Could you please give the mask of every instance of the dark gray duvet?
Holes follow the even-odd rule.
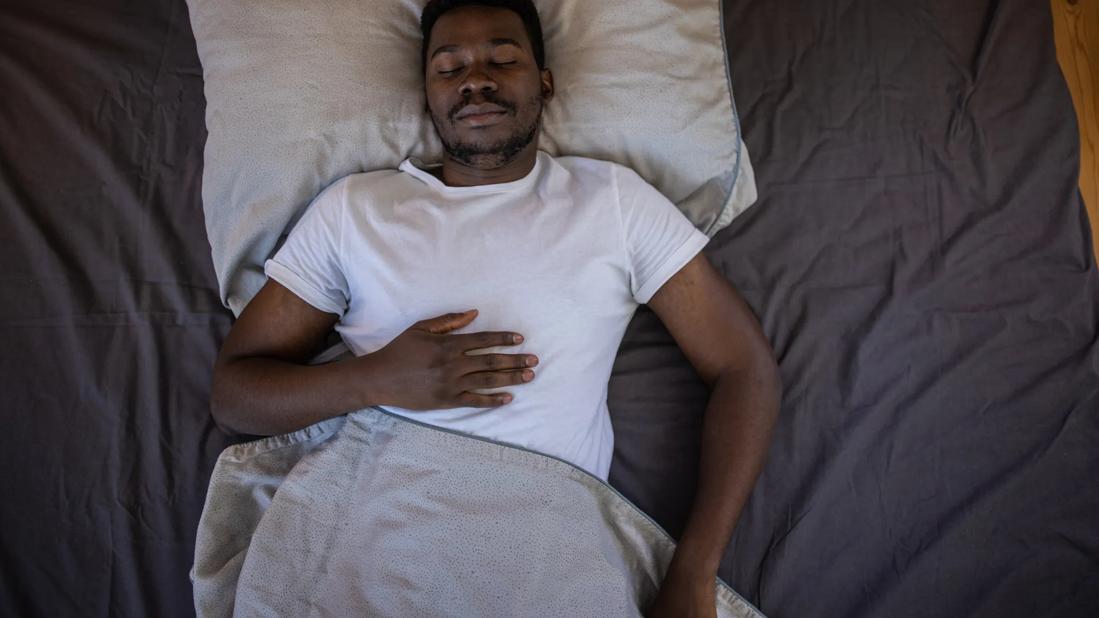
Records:
[[[770,616],[1091,616],[1099,614],[1099,286],[1084,209],[1076,190],[1077,137],[1071,102],[1055,62],[1048,4],[1042,0],[864,1],[727,0],[726,19],[738,105],[759,186],[760,202],[714,238],[706,252],[755,309],[780,361],[786,394],[769,461],[726,553],[720,576]],[[207,404],[211,364],[231,321],[218,299],[198,198],[205,130],[201,74],[183,2],[104,0],[78,3],[7,1],[0,10],[0,399],[6,437],[0,458],[0,615],[190,615],[195,530],[214,459],[232,440],[213,427]],[[699,430],[707,392],[654,314],[643,307],[626,333],[609,392],[617,449],[609,481],[675,536],[680,532],[693,495]]]

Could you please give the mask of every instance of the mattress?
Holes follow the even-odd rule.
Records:
[[[1018,0],[821,3],[804,0],[725,0],[724,18],[744,135],[755,164],[760,201],[712,239],[705,252],[755,310],[779,360],[786,391],[769,458],[722,562],[719,575],[769,616],[1089,616],[1099,614],[1099,343],[1099,283],[1086,216],[1077,188],[1078,142],[1069,95],[1056,64],[1048,4]],[[218,300],[199,198],[205,133],[201,72],[184,2],[101,0],[50,5],[19,0],[0,8],[0,326],[0,390],[5,430],[0,457],[0,615],[193,615],[188,571],[209,475],[219,451],[246,436],[224,436],[209,418],[211,365],[232,318]],[[623,339],[608,393],[617,444],[609,482],[674,536],[680,534],[694,494],[700,426],[708,392],[655,314],[642,306]]]

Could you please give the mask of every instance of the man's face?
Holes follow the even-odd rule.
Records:
[[[436,129],[448,154],[465,165],[482,169],[494,169],[512,161],[528,144],[537,139],[543,105],[554,94],[550,70],[539,71],[532,47],[520,17],[512,11],[494,7],[468,6],[445,13],[435,24],[430,35],[425,80],[427,103]]]

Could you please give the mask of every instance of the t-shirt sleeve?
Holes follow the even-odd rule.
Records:
[[[265,262],[265,274],[288,289],[307,303],[321,311],[342,316],[348,308],[349,292],[341,261],[342,229],[346,182],[338,182],[330,185],[319,194],[307,208],[275,255]]]
[[[646,304],[663,284],[675,274],[708,243],[709,237],[697,229],[678,207],[630,168],[614,165],[624,234],[631,291],[636,303]]]

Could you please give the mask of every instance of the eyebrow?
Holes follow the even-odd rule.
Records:
[[[489,41],[489,44],[494,47],[506,45],[511,45],[522,49],[522,45],[516,40],[509,38],[494,38]],[[432,59],[439,54],[444,53],[452,52],[460,50],[460,46],[451,44],[452,45],[445,45],[438,48],[432,53],[430,59]]]

